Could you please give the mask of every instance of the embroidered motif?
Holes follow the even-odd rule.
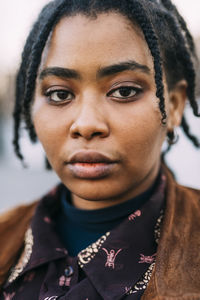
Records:
[[[141,212],[142,211],[138,210],[132,214],[128,217],[129,221],[132,221],[137,217],[141,216]]]
[[[154,230],[154,235],[155,241],[158,245],[159,241],[161,232],[160,228],[161,230],[161,226],[164,216],[164,212],[165,211],[161,210],[159,218],[157,220]]]
[[[8,283],[12,283],[22,272],[27,264],[30,258],[32,253],[33,243],[34,243],[33,238],[32,229],[29,228],[26,232],[25,235],[25,245],[24,250],[17,264],[12,270],[10,275],[8,279]]]
[[[52,224],[50,223],[52,222],[50,218],[46,216],[46,217],[43,218],[44,222],[48,224]]]
[[[13,294],[8,293],[8,294],[4,292],[3,291],[4,300],[12,300],[15,295],[15,292],[11,293]]]
[[[35,272],[33,271],[29,273],[24,276],[24,282],[30,282],[34,279],[35,275]]]
[[[59,252],[64,253],[66,256],[68,253],[68,251],[64,248],[56,248],[56,251]]]
[[[105,264],[105,267],[113,268],[114,270],[115,266],[115,260],[117,256],[119,253],[120,251],[121,253],[122,249],[119,249],[116,253],[113,249],[108,252],[108,250],[104,248],[101,249],[104,250],[106,252],[107,256],[107,260]]]
[[[104,235],[94,243],[90,245],[85,249],[81,251],[78,255],[78,262],[80,267],[82,268],[92,260],[98,252],[101,247],[106,240],[107,238],[110,234],[110,232],[108,232]]]
[[[138,292],[136,291],[131,290],[131,287],[125,287],[125,291],[126,295],[128,295],[133,294]]]
[[[140,254],[140,259],[139,263],[145,263],[152,264],[155,260],[156,253],[151,256],[145,256],[144,254]]]
[[[155,263],[156,262],[152,263],[148,269],[145,274],[144,274],[142,279],[136,283],[136,284],[133,288],[128,290],[126,293],[126,295],[130,295],[134,293],[136,293],[141,290],[145,290],[147,287],[151,277],[153,271],[154,265],[155,267]]]
[[[133,288],[129,288],[125,287],[125,291],[126,295],[130,295],[134,293],[136,293],[141,290],[145,290],[146,289],[151,278],[152,273],[155,265],[155,260],[156,258],[154,256],[154,262],[152,263],[151,264],[146,272],[143,276],[141,280],[137,282],[135,286]],[[161,210],[159,218],[157,220],[154,230],[154,234],[156,243],[158,244],[160,237],[161,225],[163,220],[164,214],[164,212],[165,211]]]
[[[71,277],[61,276],[59,279],[59,286],[64,287],[62,286],[66,286],[69,287],[71,282]]]

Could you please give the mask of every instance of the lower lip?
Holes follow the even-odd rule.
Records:
[[[87,179],[95,179],[102,178],[110,174],[115,164],[116,163],[74,163],[72,164],[68,164],[68,167],[74,176],[78,178]]]

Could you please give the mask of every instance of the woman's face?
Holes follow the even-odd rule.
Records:
[[[161,124],[161,116],[158,106],[158,100],[155,95],[156,91],[152,58],[142,34],[138,27],[133,25],[124,17],[116,13],[100,14],[95,20],[81,15],[63,18],[56,27],[44,52],[39,72],[32,112],[33,121],[38,137],[44,148],[50,163],[64,184],[71,190],[73,202],[77,207],[90,209],[105,207],[128,200],[147,189],[153,182],[158,172],[160,163],[160,150],[167,130]],[[168,93],[164,92],[167,103],[168,101]]]

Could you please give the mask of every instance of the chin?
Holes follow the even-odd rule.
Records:
[[[117,194],[114,194],[110,191],[102,191],[102,189],[98,189],[92,188],[96,190],[95,191],[81,190],[79,188],[78,192],[77,189],[71,190],[72,193],[82,199],[89,201],[104,201],[108,199],[112,199],[118,196]]]
[[[117,188],[118,184],[114,185],[107,183],[106,183],[102,180],[101,182],[97,182],[91,181],[89,183],[83,182],[75,184],[66,184],[67,187],[73,194],[82,199],[90,201],[104,201],[109,199],[110,200],[120,197],[122,193],[124,192],[119,190],[119,186],[117,190]]]

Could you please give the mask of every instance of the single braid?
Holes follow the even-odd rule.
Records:
[[[23,161],[24,158],[21,152],[19,142],[20,130],[20,126],[23,113],[23,103],[26,81],[26,77],[27,67],[28,67],[31,60],[31,54],[34,42],[44,18],[44,11],[48,9],[50,5],[50,3],[44,7],[40,14],[38,19],[35,23],[26,41],[24,49],[22,53],[21,64],[21,65],[16,78],[15,105],[13,115],[15,123],[14,130],[14,134],[13,143],[16,155]],[[35,141],[36,139],[36,134],[34,139]]]
[[[165,125],[167,116],[165,109],[164,89],[163,80],[163,74],[162,69],[161,58],[158,41],[157,37],[154,30],[151,22],[147,15],[143,6],[140,2],[136,0],[137,1],[132,1],[129,3],[129,7],[131,14],[135,16],[136,21],[141,28],[150,51],[153,58],[155,74],[155,80],[157,91],[156,90],[156,95],[159,99],[159,106],[162,116],[162,124]]]
[[[165,14],[166,19],[168,20],[169,24],[172,28],[173,31],[175,35],[175,37],[178,42],[180,46],[180,51],[178,52],[180,61],[182,60],[183,66],[185,71],[184,74],[186,80],[188,84],[187,93],[190,104],[193,110],[194,115],[198,117],[200,116],[198,112],[198,106],[195,95],[195,86],[196,74],[195,70],[194,65],[189,52],[186,45],[185,44],[185,40],[183,36],[180,32],[172,15],[170,14]]]
[[[184,72],[183,76],[184,76],[188,84],[187,91],[188,99],[193,110],[194,115],[198,117],[200,116],[198,112],[198,104],[195,98],[195,72],[193,62],[190,55],[188,48],[186,47],[184,38],[179,30],[176,22],[172,15],[168,13],[164,13],[164,17],[165,17],[172,31],[174,32],[175,38],[178,42],[180,46],[180,51],[177,50],[177,58],[181,61],[183,66]],[[199,147],[199,143],[197,142],[197,138],[189,132],[189,127],[187,124],[185,117],[183,117],[183,122],[182,120],[181,126],[183,130],[186,135],[196,147]],[[163,17],[163,12],[161,16],[159,17]]]
[[[195,146],[198,148],[200,148],[200,142],[198,140],[190,131],[189,125],[187,123],[185,116],[183,116],[181,126],[184,132],[192,142],[194,145]]]
[[[190,51],[195,55],[195,47],[193,39],[188,29],[185,21],[181,15],[179,13],[175,5],[174,6],[170,0],[161,0],[162,4],[170,11],[174,13],[177,18],[178,21],[182,29],[186,36],[187,41],[189,46]]]
[[[28,68],[28,70],[26,76],[27,76],[25,89],[24,100],[24,115],[25,121],[29,130],[29,134],[32,141],[34,142],[36,138],[34,127],[32,123],[30,110],[31,100],[32,102],[33,93],[35,89],[37,74],[38,69],[41,61],[42,52],[46,44],[46,42],[52,29],[52,28],[59,18],[59,16],[62,11],[62,9],[66,6],[66,2],[65,0],[60,2],[59,3],[49,18],[47,22],[40,31],[38,37],[38,39],[33,45],[31,56],[31,62]]]
[[[19,143],[19,134],[21,119],[22,115],[23,105],[22,101],[24,93],[25,83],[26,80],[25,77],[27,66],[30,60],[30,55],[33,41],[36,33],[38,29],[38,24],[35,24],[28,38],[22,54],[22,61],[21,66],[17,75],[16,82],[16,87],[15,96],[16,100],[13,115],[15,122],[14,133],[14,137],[13,142],[17,156],[22,160],[23,160],[23,156],[21,153]]]

